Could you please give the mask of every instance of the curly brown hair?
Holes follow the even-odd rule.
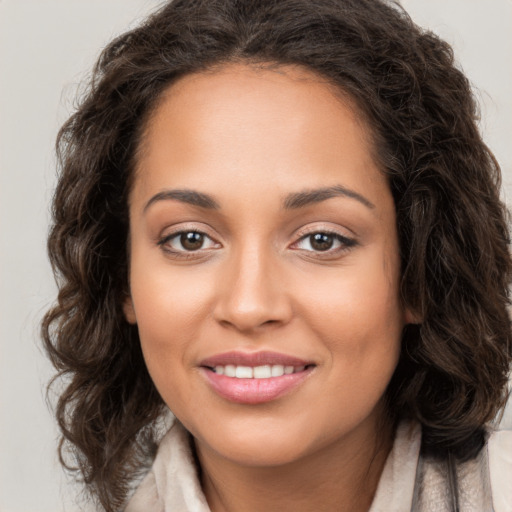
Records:
[[[122,305],[128,291],[128,199],[141,131],[163,90],[183,75],[231,62],[298,64],[329,80],[354,100],[373,132],[375,157],[388,175],[396,207],[401,256],[401,293],[403,302],[417,313],[423,323],[405,328],[401,358],[386,395],[392,417],[411,416],[423,425],[423,452],[443,458],[450,454],[464,461],[475,456],[485,443],[485,427],[506,401],[506,385],[512,354],[508,287],[511,275],[507,212],[499,198],[500,176],[498,164],[481,139],[477,126],[477,109],[468,80],[455,65],[450,45],[415,25],[398,5],[384,0],[175,0],[164,6],[139,27],[117,38],[103,51],[94,70],[88,92],[77,110],[61,129],[56,143],[61,172],[53,202],[53,223],[47,246],[60,289],[57,303],[45,316],[42,327],[45,347],[60,376],[68,377],[55,411],[62,432],[61,461],[78,471],[106,511],[119,510],[125,501],[129,482],[154,453],[154,424],[166,409],[145,367],[136,328],[125,322]]]

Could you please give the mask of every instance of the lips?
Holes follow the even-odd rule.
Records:
[[[254,353],[238,352],[229,352],[213,356],[201,361],[200,366],[211,367],[227,365],[246,366],[255,367],[265,365],[275,365],[292,366],[296,367],[314,364],[312,361],[307,361],[296,357],[269,351],[263,351]]]
[[[300,359],[293,356],[265,351],[253,353],[235,352],[219,354],[204,360],[200,363],[202,373],[213,390],[222,397],[232,402],[244,404],[259,404],[275,400],[292,391],[310,375],[315,366],[313,362]]]

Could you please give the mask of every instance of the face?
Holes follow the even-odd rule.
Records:
[[[398,298],[399,260],[394,205],[387,181],[373,159],[368,130],[354,108],[315,75],[299,68],[257,69],[242,65],[230,65],[212,72],[185,76],[166,91],[144,134],[130,201],[130,298],[125,305],[126,320],[137,324],[147,368],[164,401],[194,436],[198,448],[242,464],[277,465],[373,435],[383,412],[382,398],[397,363],[402,329],[408,317]]]

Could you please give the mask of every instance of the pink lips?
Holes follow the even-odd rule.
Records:
[[[213,356],[206,359],[201,362],[199,366],[212,367],[229,364],[234,365],[246,366],[275,365],[292,366],[296,367],[310,365],[314,362],[304,360],[291,356],[274,352],[264,351],[251,353],[241,352],[229,352]]]
[[[259,404],[272,401],[290,392],[309,376],[314,367],[314,363],[283,354],[265,351],[253,353],[233,352],[219,354],[204,360],[200,363],[202,373],[214,391],[222,397],[232,402],[243,404]],[[296,368],[305,367],[302,371],[277,377],[261,378],[237,378],[215,373],[212,368],[225,365],[245,366],[254,367],[265,365],[273,365],[292,366]]]

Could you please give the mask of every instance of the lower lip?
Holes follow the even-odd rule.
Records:
[[[243,404],[257,404],[266,403],[277,399],[290,392],[294,389],[307,378],[313,369],[313,367],[309,367],[303,371],[278,377],[273,377],[261,379],[248,378],[246,379],[241,379],[218,374],[207,368],[202,368],[202,372],[215,392],[222,397],[232,402]]]

